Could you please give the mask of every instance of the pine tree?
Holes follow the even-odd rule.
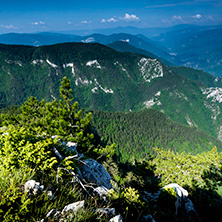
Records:
[[[36,98],[30,97],[21,107],[21,113],[17,115],[11,115],[3,114],[2,117],[4,120],[3,125],[7,126],[11,124],[19,126],[23,126],[31,131],[35,131],[39,135],[44,135],[48,137],[55,135],[61,138],[62,140],[71,141],[78,143],[79,148],[84,150],[88,149],[92,146],[94,135],[91,133],[90,126],[91,113],[88,113],[84,118],[82,110],[80,110],[78,106],[78,102],[73,102],[74,98],[72,94],[72,90],[70,86],[70,81],[65,76],[61,82],[60,91],[60,100],[55,99],[51,102],[46,102],[43,100],[39,102]]]

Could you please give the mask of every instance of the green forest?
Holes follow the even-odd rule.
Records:
[[[74,97],[70,81],[64,76],[60,86],[60,99],[54,99],[50,101],[41,100],[31,97],[20,106],[2,110],[1,120],[0,151],[0,221],[58,221],[56,218],[48,218],[46,214],[53,209],[62,210],[66,205],[78,201],[85,201],[84,210],[79,210],[70,217],[66,214],[61,221],[109,221],[109,216],[98,212],[97,208],[112,207],[116,209],[116,214],[122,215],[123,221],[144,221],[144,215],[151,215],[157,221],[220,221],[222,216],[222,164],[221,143],[196,128],[192,128],[172,122],[166,115],[151,109],[147,109],[140,112],[122,113],[114,113],[95,111],[88,112],[80,108]],[[94,159],[103,165],[112,178],[113,188],[109,190],[108,194],[105,200],[93,194],[93,184],[88,184],[80,177],[80,171],[84,166],[84,159]],[[188,191],[189,197],[195,208],[195,214],[186,216],[181,212],[175,214],[175,203],[177,196],[174,189],[160,189],[170,183],[177,183]],[[35,194],[27,192],[24,187],[27,180],[37,180],[44,186],[44,191],[39,191]],[[77,144],[77,150],[67,150],[65,143],[70,142]],[[48,190],[52,193],[53,197],[48,196]],[[160,190],[157,198],[152,198]]]
[[[58,89],[63,77],[66,76],[71,80],[71,86],[76,100],[82,108],[86,109],[107,111],[112,112],[120,112],[139,111],[142,109],[151,107],[164,113],[171,119],[176,122],[188,125],[191,124],[197,127],[213,137],[218,138],[220,130],[220,124],[222,120],[222,107],[220,101],[216,100],[217,87],[222,87],[222,83],[220,78],[216,78],[204,72],[185,67],[176,67],[168,66],[147,54],[144,55],[132,52],[119,52],[107,46],[96,43],[64,43],[54,45],[37,47],[20,45],[8,45],[0,44],[0,77],[2,83],[0,87],[0,108],[7,108],[11,105],[20,105],[26,101],[31,95],[40,100],[51,101],[54,97],[59,99],[59,94]],[[93,65],[89,65],[91,61],[97,62],[99,66]],[[210,91],[215,92],[209,96]],[[156,140],[157,146],[161,145]]]
[[[147,159],[145,158],[149,153],[154,154],[153,148],[158,147],[180,153],[184,151],[194,155],[206,151],[210,151],[215,145],[220,152],[222,149],[222,142],[208,135],[196,127],[191,127],[174,122],[164,114],[153,109],[146,109],[136,112],[130,112],[126,113],[122,112],[115,112],[91,111],[93,115],[92,121],[92,125],[95,126],[104,142],[109,144],[116,143],[118,155],[121,162]]]

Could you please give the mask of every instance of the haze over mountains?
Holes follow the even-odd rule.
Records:
[[[186,25],[181,25],[169,28],[149,29],[140,29],[132,27],[122,27],[100,31],[104,34],[94,34],[83,36],[64,33],[42,33],[24,34],[12,33],[0,35],[0,42],[8,45],[0,45],[1,57],[0,61],[2,85],[0,87],[0,107],[22,103],[31,95],[41,99],[50,100],[58,96],[58,91],[56,91],[63,76],[68,76],[71,80],[75,98],[79,102],[81,107],[106,111],[136,111],[151,107],[164,113],[176,122],[197,127],[210,135],[222,139],[222,81],[220,77],[222,56],[221,26],[206,27]],[[110,34],[116,31],[126,31],[132,34],[121,33]],[[198,69],[210,71],[215,77]],[[195,67],[197,69],[187,68],[181,66]]]
[[[204,26],[182,25],[166,28],[155,28],[142,29],[131,27],[120,27],[113,29],[87,31],[88,35],[83,35],[86,31],[73,31],[62,33],[52,33],[48,32],[46,33],[24,34],[12,33],[0,35],[0,43],[9,44],[20,44],[37,46],[68,42],[83,42],[87,43],[91,42],[95,42],[107,45],[117,41],[124,41],[137,48],[148,51],[150,53],[154,54],[153,58],[162,58],[164,63],[168,65],[173,64],[181,66],[186,66],[205,71],[215,76],[222,76],[222,26]],[[93,34],[97,32],[101,34]]]

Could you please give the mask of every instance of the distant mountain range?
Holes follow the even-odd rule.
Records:
[[[113,42],[107,45],[108,46],[111,48],[115,49],[116,51],[123,52],[130,52],[139,54],[149,56],[147,57],[155,58],[162,62],[163,63],[168,66],[174,66],[176,65],[160,57],[155,55],[150,52],[143,49],[138,48],[131,45],[127,42],[121,41],[116,41],[118,42]]]
[[[146,55],[150,54],[151,57],[158,59],[168,66],[174,64],[178,66],[185,66],[205,71],[215,76],[222,77],[222,26],[215,26],[207,27],[188,25],[180,25],[168,28],[156,28],[140,29],[133,27],[118,27],[114,29],[100,30],[92,30],[72,31],[61,33],[53,33],[49,32],[30,34],[24,34],[12,33],[0,35],[0,43],[7,44],[17,44],[37,46],[57,44],[57,43],[74,42],[81,42],[90,43],[95,42],[107,45],[117,41],[121,41],[129,43],[130,45],[148,52],[135,52],[138,53],[142,53]],[[121,51],[125,51],[127,49],[121,49]],[[96,32],[101,34],[93,34]],[[129,46],[125,46],[125,48],[129,48]]]
[[[81,107],[107,111],[134,111],[151,107],[165,113],[174,121],[192,126],[196,126],[213,136],[221,139],[222,135],[222,79],[217,77],[212,77],[204,72],[182,67],[168,67],[156,59],[141,54],[129,52],[119,52],[114,50],[107,46],[95,43],[65,43],[55,45],[38,47],[15,45],[0,45],[0,76],[1,80],[0,89],[0,94],[1,108],[13,104],[22,104],[29,96],[34,96],[40,99],[50,100],[59,96],[58,88],[63,76],[66,76],[71,79],[75,100],[79,101]]]
[[[211,27],[207,29],[199,28],[198,30],[190,28],[188,29],[184,29],[177,31],[172,31],[161,34],[152,39],[159,42],[166,47],[168,47],[177,58],[181,62],[178,65],[193,67],[193,68],[203,70],[215,76],[222,76],[222,27],[220,26],[218,27]]]
[[[72,30],[60,31],[59,33],[63,34],[76,35],[84,36],[91,35],[95,33],[99,33],[105,35],[110,35],[116,33],[127,33],[133,35],[135,35],[142,34],[151,39],[161,34],[171,32],[183,32],[187,30],[191,30],[188,32],[193,33],[214,28],[219,29],[221,29],[222,27],[221,25],[215,26],[203,26],[184,24],[179,24],[181,25],[177,25],[169,27],[157,27],[143,28],[139,28],[131,26],[120,26],[112,28],[102,29],[96,29],[76,30]],[[50,31],[55,33],[58,31]]]
[[[0,35],[0,43],[7,44],[11,44],[28,45],[35,46],[50,45],[58,43],[75,42],[91,43],[95,42],[100,43],[106,45],[118,41],[128,42],[135,47],[148,51],[156,56],[161,57],[167,60],[174,61],[176,56],[172,56],[168,53],[168,49],[149,39],[142,35],[138,36],[123,33],[117,34],[113,34],[108,36],[100,34],[94,34],[87,36],[80,36],[63,34],[53,33],[26,34],[10,33],[6,34]]]

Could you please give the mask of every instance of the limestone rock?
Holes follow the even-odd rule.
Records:
[[[103,187],[98,187],[94,189],[94,193],[103,199],[106,200],[106,196],[108,195],[109,189],[105,188],[107,187],[101,186]]]
[[[57,209],[53,209],[47,213],[46,218],[55,219],[59,219],[61,216],[61,211],[55,210]]]
[[[171,183],[171,184],[164,186],[163,189],[166,188],[174,188],[177,194],[177,196],[182,197],[187,197],[188,195],[187,189],[186,191],[184,188],[179,185],[175,183]]]
[[[188,217],[188,218],[192,218],[194,215],[197,219],[197,216],[198,218],[197,213],[192,202],[189,198],[187,198],[184,204],[185,205],[184,208],[186,213]]]
[[[193,219],[193,217],[197,218],[198,217],[196,211],[192,202],[188,197],[188,191],[183,188],[179,185],[175,183],[173,183],[163,187],[162,189],[167,188],[174,188],[175,192],[176,190],[177,199],[175,203],[175,207],[176,209],[175,214],[177,217],[179,211],[189,220]]]
[[[76,147],[77,149],[77,143],[71,142],[70,141],[66,143],[66,152],[70,151],[73,152],[77,152]]]
[[[181,208],[182,204],[182,203],[188,196],[188,192],[183,188],[179,185],[175,183],[173,183],[168,185],[167,185],[162,188],[162,189],[169,188],[174,188],[175,192],[176,190],[177,199],[175,203],[176,210],[175,214],[176,216],[178,214],[178,210]]]
[[[45,218],[46,218],[46,221],[64,221],[71,221],[74,216],[74,212],[75,213],[79,210],[84,208],[84,200],[82,201],[76,202],[65,206],[62,211],[62,212],[55,209],[50,210],[47,214]],[[43,222],[45,221],[44,219],[39,222]]]
[[[118,215],[114,217],[109,220],[109,222],[123,222],[123,219],[121,215]]]
[[[50,199],[51,197],[52,200],[55,199],[55,197],[52,192],[53,191],[47,191],[47,193]]]
[[[104,186],[105,188],[110,189],[112,188],[112,182],[111,184],[112,179],[108,172],[105,169],[102,164],[99,163],[95,160],[91,159],[83,160],[84,164],[82,168],[82,174],[85,180],[89,182],[89,183],[93,183],[97,185],[98,186]]]
[[[55,209],[50,210],[47,214],[46,217],[51,217],[58,211]]]
[[[63,214],[67,213],[68,212],[75,212],[79,210],[84,208],[85,201],[83,200],[84,201],[79,201],[68,205],[63,208],[62,213]]]
[[[40,183],[35,181],[36,180],[31,180],[27,181],[24,185],[24,188],[26,192],[31,193],[32,191],[32,194],[36,195],[39,191],[43,191],[44,187],[44,185],[40,185]]]

